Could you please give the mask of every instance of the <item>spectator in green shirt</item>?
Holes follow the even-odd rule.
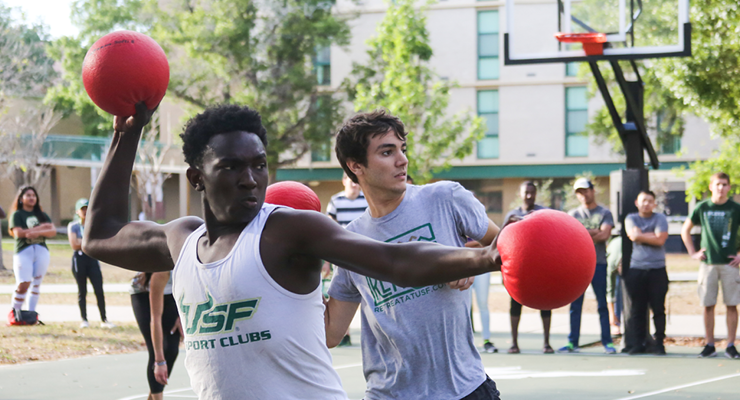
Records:
[[[704,317],[706,345],[699,357],[716,357],[716,349],[714,343],[714,312],[717,301],[719,284],[722,284],[723,298],[727,311],[726,317],[728,333],[725,355],[729,358],[740,358],[734,344],[738,323],[738,315],[737,306],[740,301],[740,275],[738,268],[740,261],[737,245],[737,232],[740,225],[740,205],[729,198],[730,186],[730,178],[725,172],[718,172],[711,176],[709,188],[712,198],[698,203],[683,226],[681,236],[689,254],[693,258],[701,261],[698,281],[700,301],[704,309]],[[691,229],[696,225],[701,225],[701,248],[696,251],[691,235]]]
[[[9,232],[15,239],[15,253],[13,257],[13,266],[17,287],[11,299],[11,313],[14,313],[13,319],[17,321],[29,287],[31,287],[31,294],[29,298],[29,310],[34,312],[38,302],[40,291],[40,285],[49,265],[50,256],[44,240],[56,236],[56,230],[49,216],[40,209],[38,193],[33,187],[28,186],[20,189],[11,208],[11,215],[9,219]]]

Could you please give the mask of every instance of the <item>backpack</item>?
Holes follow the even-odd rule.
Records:
[[[38,313],[34,311],[21,311],[20,318],[16,318],[15,310],[12,308],[8,315],[8,325],[11,326],[34,325],[38,324],[45,325],[40,321],[38,319]]]

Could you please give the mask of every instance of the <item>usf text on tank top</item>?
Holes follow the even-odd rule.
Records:
[[[346,399],[338,374],[332,367],[331,356],[325,344],[324,313],[320,284],[312,293],[305,295],[295,294],[283,288],[270,277],[263,264],[260,253],[260,240],[267,218],[278,206],[264,204],[258,215],[242,232],[228,256],[218,261],[202,264],[197,257],[197,240],[205,234],[205,225],[201,226],[187,238],[173,271],[173,291],[185,333],[186,359],[185,364],[194,390],[200,400],[260,399]]]

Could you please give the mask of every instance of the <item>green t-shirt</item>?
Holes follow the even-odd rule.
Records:
[[[701,226],[701,248],[707,249],[705,254],[707,258],[706,262],[709,264],[726,264],[731,261],[727,256],[737,254],[737,232],[740,225],[740,205],[731,200],[721,205],[714,204],[710,199],[701,202],[697,204],[690,217],[693,224]]]
[[[39,221],[38,217],[32,212],[26,211],[21,209],[14,212],[9,219],[9,227],[11,230],[16,227],[24,229],[30,229],[43,223],[52,221],[46,213],[42,213],[45,219],[43,221]],[[45,239],[47,238],[41,236],[34,239],[20,238],[16,238],[15,249],[15,253],[18,253],[27,247],[34,244],[40,244],[46,248]]]

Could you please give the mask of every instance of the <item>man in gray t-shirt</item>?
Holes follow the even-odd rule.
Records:
[[[656,332],[654,336],[656,343],[654,350],[655,354],[666,354],[663,342],[665,335],[666,318],[665,313],[665,300],[668,289],[668,278],[666,270],[664,245],[668,235],[668,223],[665,215],[654,212],[655,205],[655,194],[650,191],[641,191],[635,202],[639,213],[631,213],[625,219],[625,230],[633,245],[630,267],[625,278],[626,288],[631,299],[630,318],[628,325],[629,330],[626,334],[626,346],[629,350],[629,355],[645,353],[646,348],[648,304],[653,311]]]
[[[367,384],[365,399],[444,399],[454,400],[471,398],[498,400],[499,394],[494,382],[486,376],[479,353],[474,344],[470,313],[472,296],[462,290],[472,285],[472,278],[446,284],[421,287],[401,287],[339,268],[330,286],[326,312],[327,343],[331,348],[340,341],[357,310],[361,309],[361,340],[364,373]],[[493,241],[499,230],[488,218],[484,207],[472,194],[457,183],[444,181],[422,186],[411,185],[406,183],[405,131],[400,119],[380,111],[371,113],[359,114],[347,121],[337,136],[337,156],[347,175],[361,185],[369,205],[365,213],[348,225],[347,229],[379,241],[398,243],[417,241],[434,242],[449,246],[464,247],[468,237],[485,245]]]
[[[610,331],[608,308],[606,300],[606,280],[607,272],[606,249],[606,242],[609,238],[614,222],[611,212],[606,208],[597,204],[595,200],[595,191],[592,182],[585,178],[578,178],[573,186],[581,206],[569,211],[568,214],[576,218],[588,231],[592,238],[596,252],[596,261],[595,272],[591,284],[597,299],[601,330],[601,341],[607,354],[615,354],[616,350],[613,344]],[[570,305],[570,332],[567,345],[559,349],[560,352],[577,352],[579,343],[583,296],[582,295]]]

